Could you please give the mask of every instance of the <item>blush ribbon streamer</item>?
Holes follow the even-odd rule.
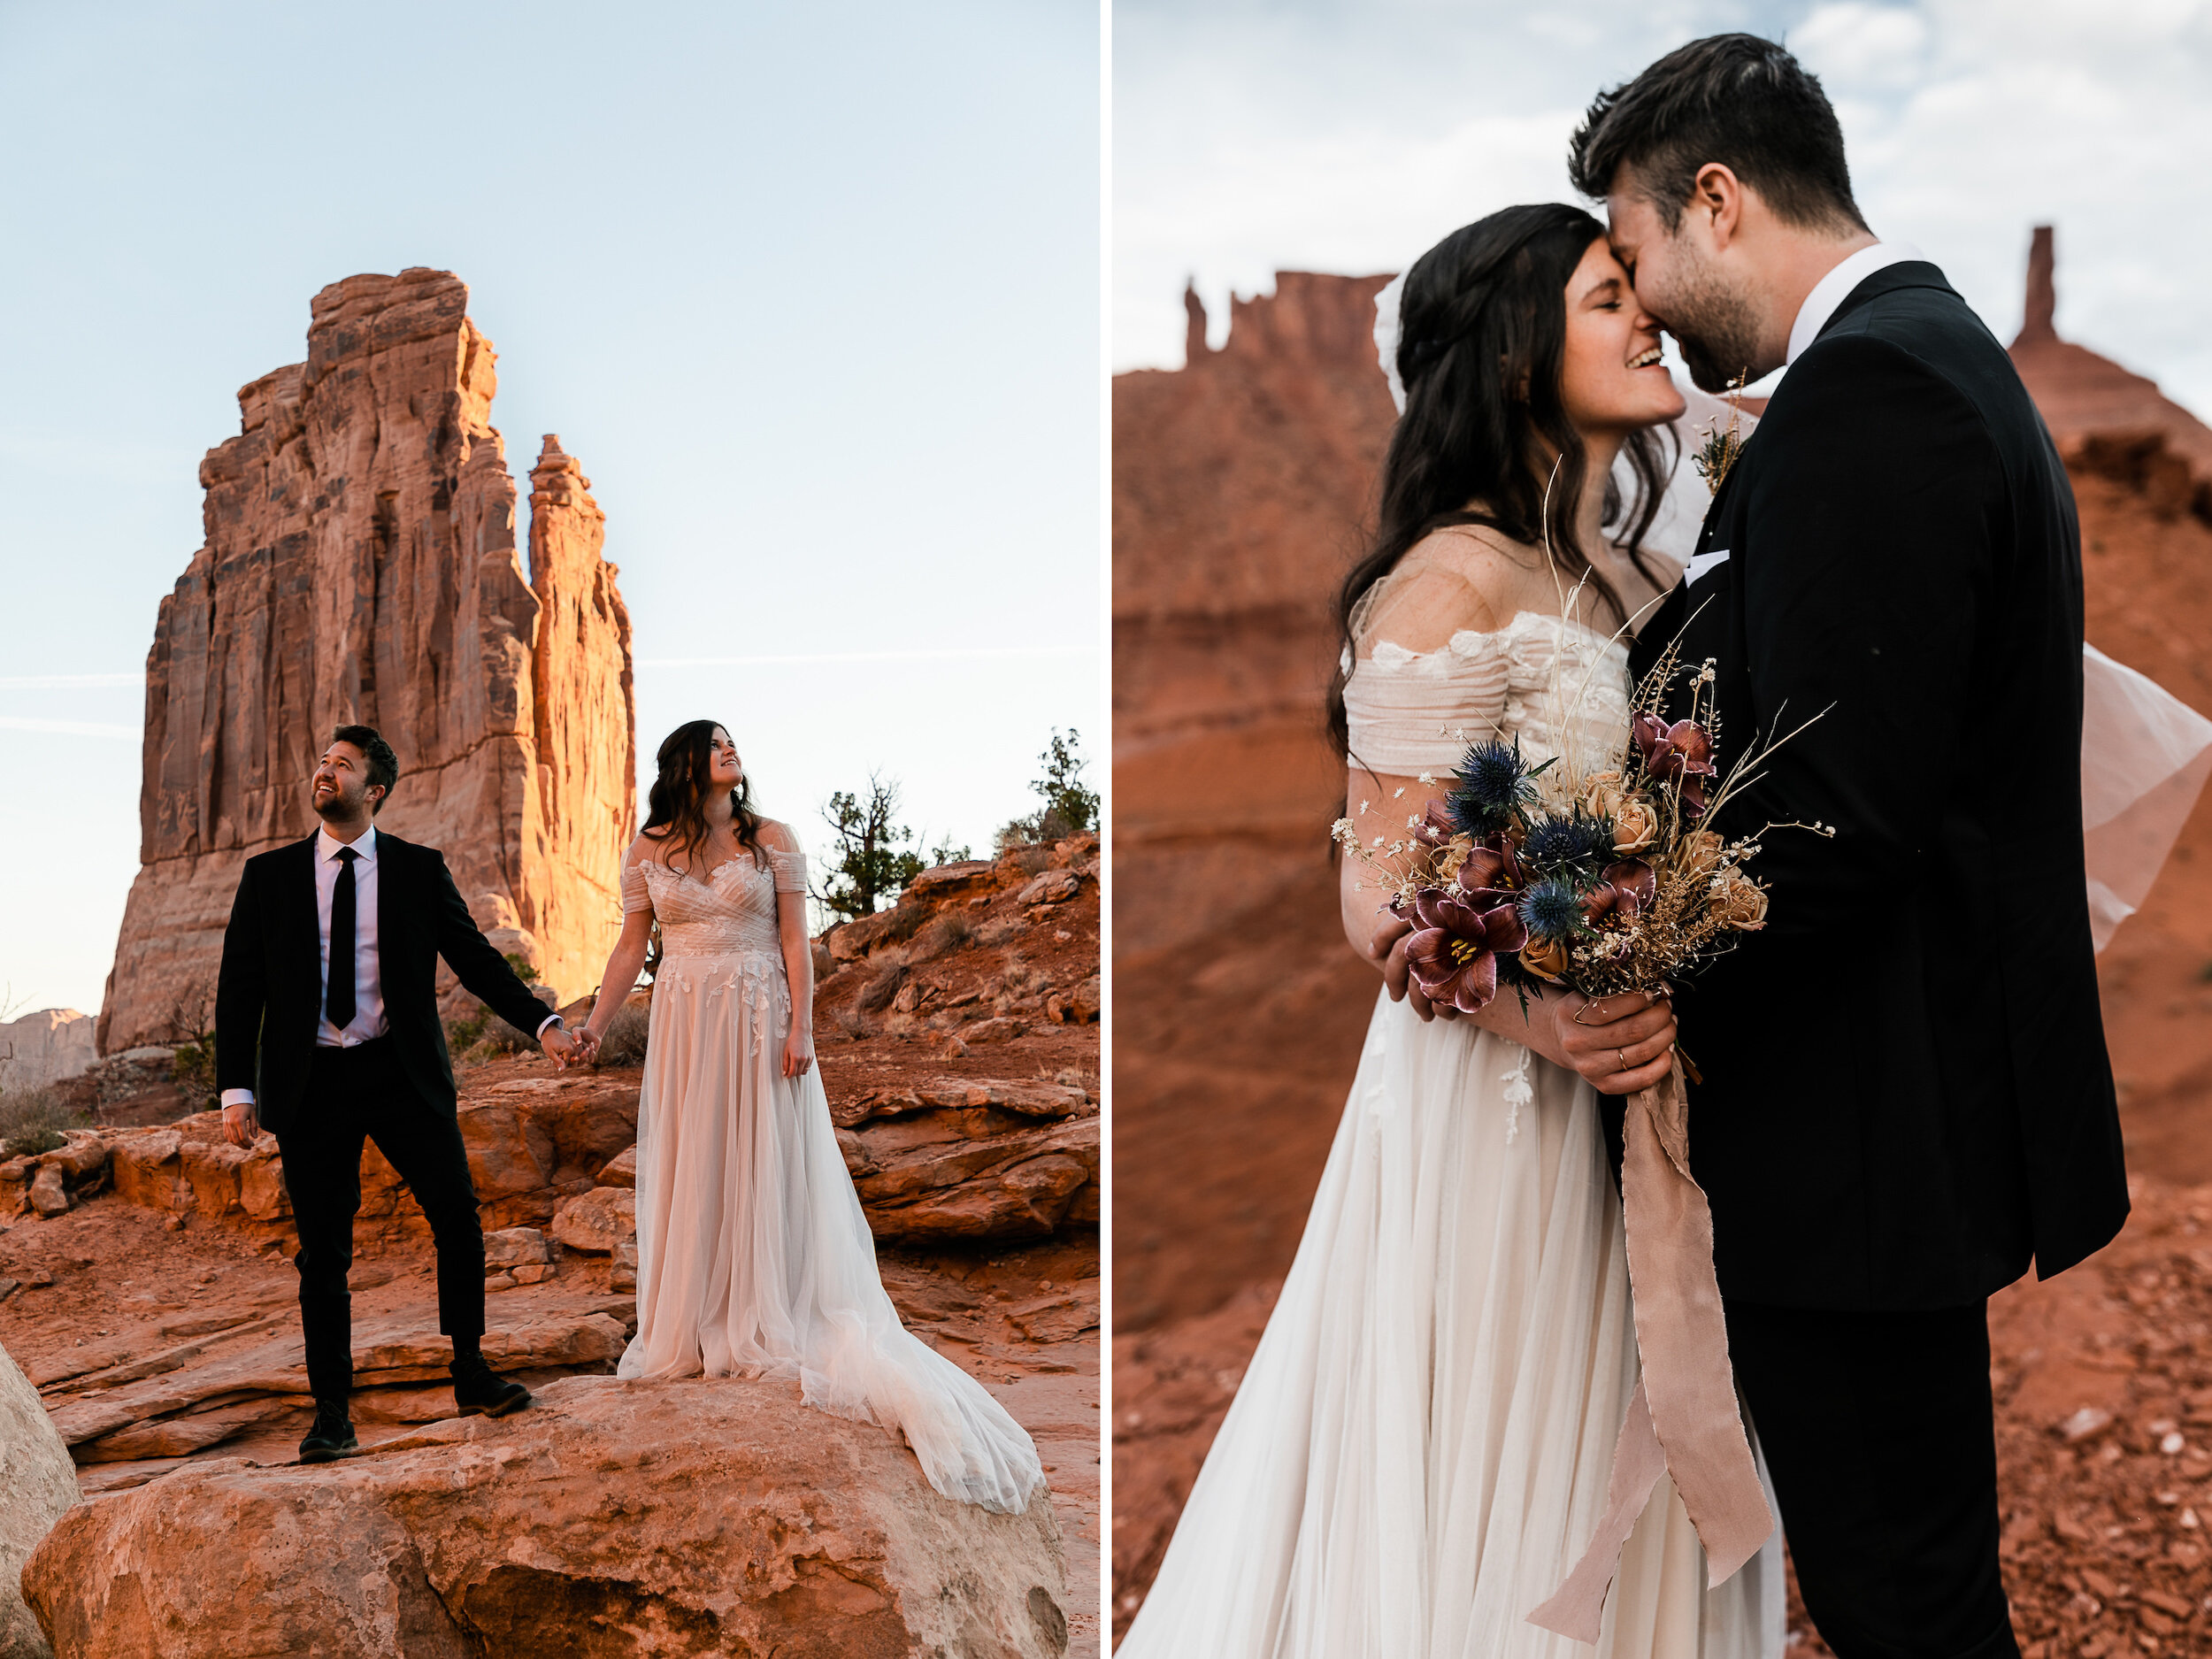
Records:
[[[1641,1372],[1617,1444],[1604,1512],[1585,1554],[1552,1597],[1528,1616],[1529,1624],[1591,1644],[1600,1640],[1604,1599],[1617,1571],[1623,1548],[1663,1471],[1671,1475],[1709,1558],[1709,1588],[1724,1583],[1759,1551],[1775,1525],[1756,1470],[1738,1405],[1713,1258],[1712,1219],[1708,1199],[1689,1171],[1684,1075],[1678,1057],[1667,1079],[1631,1096],[1625,1119],[1622,1184],[1625,1237]]]

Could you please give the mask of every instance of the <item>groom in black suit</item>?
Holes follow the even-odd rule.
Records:
[[[2105,1245],[2129,1212],[2115,1094],[2103,1039],[2085,881],[2080,776],[2083,618],[2078,534],[2068,477],[2006,353],[1934,265],[1870,234],[1853,200],[1839,127],[1817,83],[1775,43],[1734,35],[1692,42],[1595,103],[1571,151],[1577,188],[1607,201],[1615,250],[1707,390],[1788,366],[1755,433],[1720,483],[1686,577],[1640,633],[1639,676],[1675,641],[1692,675],[1710,661],[1721,764],[1816,715],[1712,826],[1732,839],[1770,823],[1822,823],[1834,834],[1776,828],[1753,868],[1772,892],[1769,923],[1676,998],[1680,1041],[1703,1074],[1689,1089],[1690,1156],[1714,1214],[1715,1256],[1737,1380],[1770,1469],[1807,1609],[1841,1659],[2016,1655],[2001,1582],[1985,1299],[2034,1266],[2047,1278]],[[1688,713],[1689,674],[1674,682],[1670,718]]]
[[[300,1448],[303,1462],[323,1462],[357,1448],[347,1404],[351,1381],[349,1275],[364,1140],[372,1140],[408,1184],[432,1226],[437,1251],[441,1330],[452,1339],[454,1399],[462,1411],[502,1415],[530,1403],[526,1389],[493,1373],[480,1352],[485,1325],[484,1256],[477,1205],[457,1118],[457,1095],[435,999],[435,960],[442,956],[466,988],[564,1062],[574,1043],[473,923],[440,853],[378,832],[372,821],[399,775],[394,751],[372,727],[340,726],[310,782],[319,833],[246,862],[225,938],[217,997],[217,1066],[227,1136],[245,1144],[265,1126],[277,1136],[299,1238],[300,1306],[317,1420]]]

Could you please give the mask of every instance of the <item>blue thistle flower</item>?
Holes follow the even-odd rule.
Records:
[[[1540,818],[1532,822],[1520,852],[1523,862],[1541,875],[1563,879],[1578,887],[1593,885],[1599,879],[1602,868],[1612,858],[1613,832],[1609,818],[1588,815],[1578,808],[1569,814]]]
[[[1544,941],[1566,941],[1585,929],[1585,908],[1572,883],[1549,878],[1531,887],[1521,895],[1517,910],[1532,936]]]
[[[1533,792],[1527,766],[1517,742],[1510,746],[1493,740],[1470,746],[1456,773],[1457,784],[1446,799],[1446,810],[1459,831],[1481,840],[1509,826]]]

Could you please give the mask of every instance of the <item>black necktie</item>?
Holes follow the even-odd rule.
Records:
[[[333,894],[330,928],[330,941],[325,1012],[331,1024],[342,1032],[355,1018],[357,970],[355,961],[356,914],[356,883],[353,865],[359,854],[347,846],[337,852],[341,866]]]

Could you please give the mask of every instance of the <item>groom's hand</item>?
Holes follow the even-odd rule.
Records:
[[[227,1141],[235,1145],[250,1146],[258,1135],[259,1128],[256,1106],[252,1103],[242,1102],[222,1107],[222,1125]]]
[[[540,1041],[546,1053],[554,1058],[558,1067],[565,1070],[572,1060],[581,1058],[576,1039],[564,1027],[555,1026],[545,1030]]]
[[[1637,992],[1590,1001],[1571,993],[1546,997],[1542,1005],[1549,1008],[1560,1057],[1602,1094],[1623,1095],[1658,1085],[1670,1072],[1677,1029],[1671,1004]]]

